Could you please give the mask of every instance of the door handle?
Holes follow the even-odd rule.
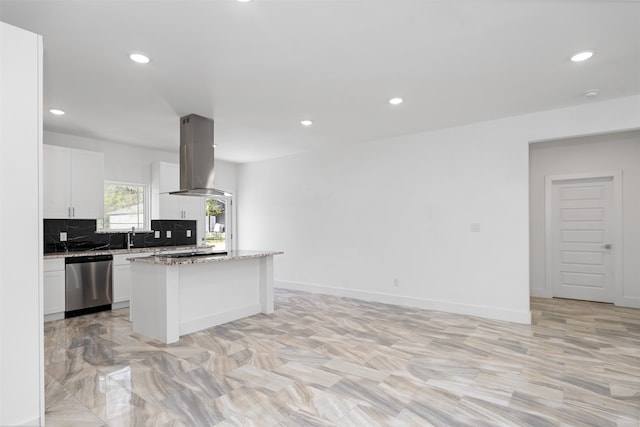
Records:
[[[611,249],[612,247],[612,245],[610,244],[606,244],[602,246],[605,249]]]

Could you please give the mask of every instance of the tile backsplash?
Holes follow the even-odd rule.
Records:
[[[96,233],[96,220],[76,219],[44,219],[44,253],[75,251],[120,249],[126,249],[127,233]],[[196,230],[197,220],[151,220],[152,233],[137,233],[132,236],[133,247],[147,247],[193,245],[197,245]]]

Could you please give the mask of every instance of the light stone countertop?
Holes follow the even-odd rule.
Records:
[[[156,253],[196,250],[211,250],[215,248],[211,246],[181,245],[179,246],[168,246],[146,247],[140,247],[128,249],[98,250],[77,251],[73,251],[49,253],[44,254],[44,259],[50,259],[85,256],[100,255],[110,255],[131,254],[148,252],[149,253]]]
[[[215,253],[208,256],[199,255],[191,257],[173,258],[167,257],[160,254],[146,257],[132,258],[128,261],[160,265],[175,265],[194,264],[229,261],[239,259],[266,257],[269,256],[282,254],[285,252],[275,251],[241,250],[232,250],[224,255],[216,255]]]
[[[132,231],[131,229],[100,229],[93,232],[96,234],[126,234],[131,233],[135,235],[136,233],[145,234],[149,234],[154,232],[154,230],[148,229],[136,229]]]

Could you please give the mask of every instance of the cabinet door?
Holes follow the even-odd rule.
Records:
[[[204,220],[204,199],[200,197],[186,196],[181,196],[166,194],[159,194],[160,204],[160,219],[174,219],[197,220]]]
[[[159,212],[158,219],[168,219],[177,220],[182,219],[182,215],[181,196],[177,196],[168,194],[159,194]]]
[[[132,279],[130,265],[127,261],[127,264],[117,265],[113,265],[113,303],[117,303],[130,300]]]
[[[166,193],[180,190],[180,184],[179,165],[177,164],[163,162],[159,162],[158,166],[159,182],[159,193]]]
[[[65,271],[45,271],[43,274],[43,309],[44,315],[63,312],[65,311]]]
[[[68,218],[70,215],[71,199],[70,188],[70,169],[71,165],[70,158],[70,152],[69,148],[47,145],[43,145],[43,218]]]
[[[71,193],[73,214],[74,218],[91,219],[103,218],[104,204],[104,155],[101,153],[83,150],[71,149]]]
[[[182,211],[183,211],[183,219],[193,220],[197,220],[201,221],[204,220],[205,213],[204,206],[204,198],[200,197],[188,196],[175,196],[180,199]]]

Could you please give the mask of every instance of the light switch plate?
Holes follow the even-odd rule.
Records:
[[[472,232],[480,232],[480,223],[471,223],[470,230]]]
[[[171,238],[172,236],[172,232],[169,230],[166,231],[166,236],[167,238]]]
[[[161,234],[159,230],[155,230],[154,233],[154,238],[160,238],[160,234]]]
[[[189,237],[187,238],[191,237],[191,231],[192,230],[188,229],[186,231],[186,237]]]
[[[67,240],[67,232],[60,232],[60,242],[66,242]]]

